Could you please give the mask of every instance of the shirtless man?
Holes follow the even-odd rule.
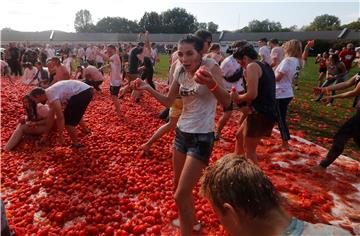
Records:
[[[53,80],[52,80],[50,85],[62,80],[68,80],[70,79],[70,75],[65,66],[62,65],[59,58],[55,57],[53,57],[50,62],[51,68],[50,74],[54,75],[53,76]]]

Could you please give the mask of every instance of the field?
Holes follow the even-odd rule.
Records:
[[[66,134],[66,146],[60,146],[57,141],[57,136],[53,131],[46,147],[36,148],[35,143],[36,137],[26,137],[13,152],[1,152],[1,192],[10,226],[20,235],[178,235],[178,230],[170,225],[170,220],[177,218],[177,209],[173,199],[174,189],[172,176],[171,151],[174,135],[171,131],[153,145],[150,155],[145,156],[139,148],[154,132],[164,122],[158,118],[159,111],[164,108],[147,94],[136,104],[128,95],[121,100],[122,119],[117,119],[108,91],[109,85],[107,80],[101,92],[96,93],[85,115],[85,119],[93,133],[86,135],[78,130],[80,139],[87,146],[82,149],[73,149],[69,147],[70,141]],[[312,172],[310,168],[316,165],[327,152],[314,145],[297,140],[291,140],[292,152],[273,147],[280,144],[280,137],[275,131],[271,138],[263,141],[259,147],[259,166],[270,178],[283,197],[284,206],[289,213],[301,219],[311,222],[337,225],[355,234],[360,234],[359,224],[348,217],[355,209],[359,209],[360,162],[341,156],[325,173]],[[297,100],[293,103],[290,111],[292,130],[298,135],[324,146],[328,146],[331,135],[345,118],[351,115],[352,111],[346,101],[335,101],[339,106],[329,108],[310,102],[308,98],[315,80],[310,74],[312,66],[305,70],[301,84],[301,90],[297,92]],[[13,85],[5,78],[1,83],[1,145],[3,146],[15,128],[20,117],[24,114],[21,99],[31,88],[21,85],[18,78]],[[198,195],[198,186],[195,190],[195,205],[197,218],[202,222],[202,231],[197,235],[227,235],[206,199]],[[236,110],[233,118],[225,128],[223,134],[226,140],[216,142],[210,164],[234,150],[234,135],[236,131],[239,114]],[[157,75],[162,79],[166,78],[167,58],[162,56]],[[358,149],[352,149],[354,144],[349,143],[347,152],[352,155],[358,153]]]

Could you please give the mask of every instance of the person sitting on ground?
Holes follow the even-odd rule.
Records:
[[[26,62],[24,65],[24,73],[22,77],[22,83],[26,85],[30,85],[31,82],[33,82],[33,79],[37,73],[37,68],[33,66],[34,65],[30,62]]]
[[[30,99],[36,103],[48,103],[50,108],[50,115],[49,113],[50,120],[56,118],[57,130],[59,134],[60,144],[64,144],[63,130],[65,126],[72,141],[72,147],[81,147],[85,146],[78,142],[78,140],[75,129],[76,125],[80,125],[86,133],[90,133],[90,132],[82,118],[93,96],[92,88],[88,85],[78,80],[64,80],[56,83],[45,89],[39,87],[33,89],[30,93]],[[48,139],[48,132],[44,132],[41,143]],[[62,110],[62,106],[66,106],[63,112]],[[48,129],[50,126],[48,121],[48,123]]]
[[[337,90],[343,90],[350,87],[355,85],[354,89],[347,92],[336,95],[329,96],[322,99],[325,103],[329,101],[334,98],[344,98],[355,97],[353,104],[353,107],[356,108],[356,114],[352,117],[341,126],[335,135],[333,141],[332,145],[328,153],[324,159],[320,163],[318,169],[323,170],[333,163],[341,154],[344,150],[344,146],[351,137],[354,141],[360,148],[360,72],[359,72],[347,81],[326,87],[318,88],[315,89],[315,92],[320,93],[324,93]],[[356,54],[359,59],[360,57],[360,50],[358,50]],[[360,60],[357,61],[358,68],[360,68]]]
[[[49,131],[52,127],[53,121],[49,119],[49,114],[50,110],[48,105],[37,104],[31,100],[29,95],[26,95],[23,99],[23,103],[24,109],[26,113],[26,116],[20,119],[18,124],[14,132],[9,139],[4,149],[7,151],[14,149],[20,142],[24,135],[41,135]],[[49,125],[46,124],[50,121]]]
[[[104,79],[103,75],[102,74],[99,70],[99,69],[94,66],[85,64],[87,65],[83,67],[78,65],[76,73],[76,78],[74,79],[81,80],[85,83],[93,87],[98,91],[102,91],[101,90],[99,86],[103,83]]]
[[[52,85],[59,81],[64,80],[68,80],[70,79],[70,75],[68,71],[65,66],[62,65],[59,58],[57,57],[53,57],[52,59],[51,57],[49,68],[50,74],[50,78],[52,74],[53,75],[53,79],[51,81],[50,85]]]
[[[201,180],[201,195],[208,199],[215,212],[219,217],[221,223],[227,232],[232,236],[296,236],[312,236],[319,235],[336,236],[338,235],[347,236],[352,234],[336,226],[321,224],[314,224],[300,220],[295,217],[291,217],[284,209],[281,204],[280,195],[268,177],[256,165],[240,156],[230,154],[223,157],[206,170]]]
[[[35,63],[35,67],[37,68],[37,72],[36,74],[30,82],[29,84],[32,84],[33,82],[33,81],[37,80],[38,84],[36,85],[43,88],[47,88],[49,86],[50,82],[49,78],[48,71],[46,70],[42,67],[42,63],[38,61],[38,62]]]

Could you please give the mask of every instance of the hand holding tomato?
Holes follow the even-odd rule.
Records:
[[[144,90],[148,89],[149,85],[145,82],[139,78],[137,78],[137,79],[131,82],[130,85],[131,88],[137,90]]]
[[[213,88],[216,84],[216,82],[213,78],[211,74],[205,66],[201,66],[195,73],[195,75],[194,77],[196,82],[200,84],[205,85],[209,88]]]
[[[317,87],[313,89],[315,95],[318,95],[322,93],[323,92],[323,88],[319,87]]]

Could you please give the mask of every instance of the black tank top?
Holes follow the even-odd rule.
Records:
[[[269,118],[273,120],[276,120],[275,99],[275,77],[274,73],[272,69],[267,63],[263,63],[258,61],[255,62],[261,67],[262,71],[262,75],[259,79],[258,86],[258,94],[256,98],[252,103],[252,105],[256,111],[265,115]]]

